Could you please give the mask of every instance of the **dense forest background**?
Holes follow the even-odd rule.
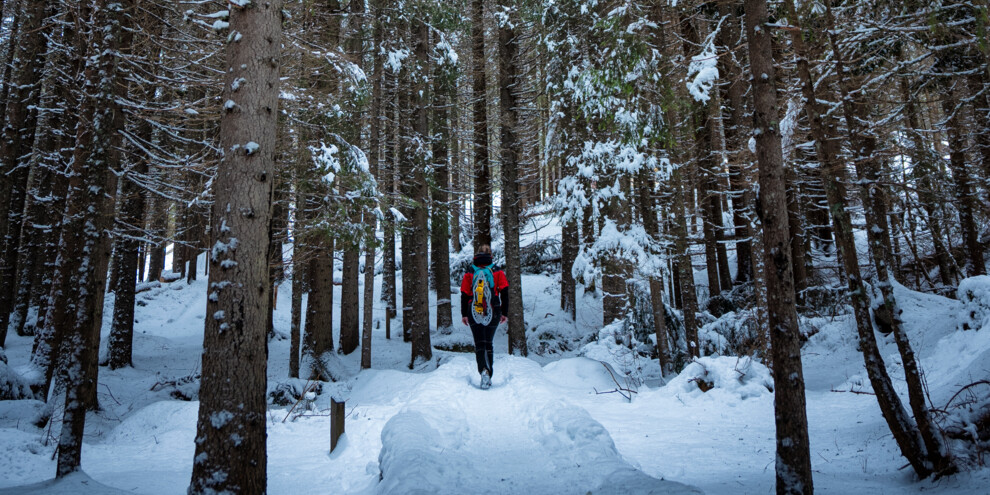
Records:
[[[336,381],[331,355],[361,352],[362,367],[372,367],[372,308],[385,307],[388,323],[410,346],[409,368],[431,361],[436,338],[451,334],[458,282],[477,246],[491,244],[510,281],[508,352],[522,356],[567,350],[565,337],[538,331],[523,310],[522,273],[559,273],[559,311],[573,319],[582,293],[595,293],[614,342],[660,364],[660,377],[680,372],[695,357],[714,354],[753,355],[774,369],[779,489],[809,493],[811,478],[800,347],[816,330],[800,323],[801,316],[853,313],[869,380],[898,447],[919,478],[958,471],[935,419],[893,289],[899,286],[955,298],[962,280],[986,274],[990,226],[990,57],[986,1],[787,0],[777,1],[619,0],[287,1],[5,0],[2,4],[0,114],[0,346],[10,334],[32,337],[31,370],[8,395],[38,397],[64,413],[58,473],[78,470],[85,410],[96,407],[98,366],[131,367],[136,294],[166,283],[193,282],[206,258],[210,284],[202,386],[201,435],[211,415],[246,396],[254,411],[231,421],[248,430],[264,414],[266,343],[277,336],[272,321],[278,287],[292,286],[290,377]],[[194,470],[194,490],[223,489],[215,463],[250,461],[205,447],[211,456]],[[895,391],[876,340],[890,334],[898,346],[908,401]],[[112,328],[99,352],[105,293],[114,293]],[[520,244],[536,221],[552,222],[559,234]],[[246,380],[240,390],[221,383],[233,372]],[[340,286],[339,325],[334,325],[334,285]]]

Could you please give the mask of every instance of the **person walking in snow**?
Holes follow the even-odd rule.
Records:
[[[504,272],[501,268],[493,264],[492,253],[490,245],[480,245],[476,251],[472,264],[464,274],[461,286],[461,306],[462,322],[470,327],[474,338],[478,371],[481,376],[481,388],[486,389],[490,387],[493,370],[493,338],[499,324],[506,322],[509,318],[504,314],[508,307],[508,282]]]

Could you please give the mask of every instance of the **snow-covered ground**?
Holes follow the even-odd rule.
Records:
[[[692,365],[662,386],[640,386],[630,402],[614,391],[616,384],[602,363],[578,355],[578,348],[529,359],[505,355],[507,339],[503,329],[497,336],[494,387],[479,391],[473,355],[436,350],[434,363],[409,371],[409,347],[400,338],[386,339],[384,325],[376,324],[373,336],[373,370],[359,371],[359,352],[341,357],[340,365],[352,378],[344,384],[325,388],[310,406],[270,406],[268,430],[269,491],[274,494],[339,493],[694,493],[725,494],[774,493],[773,398],[767,368],[745,358],[708,358]],[[36,485],[34,493],[103,493],[184,494],[190,478],[198,403],[176,397],[195,394],[195,383],[166,387],[165,383],[193,375],[199,369],[205,308],[205,277],[190,285],[176,281],[137,296],[134,369],[100,370],[99,395],[103,411],[89,415],[83,453],[83,474],[60,486]],[[874,398],[869,391],[851,317],[809,320],[821,330],[803,347],[812,455],[817,493],[918,493],[951,494],[990,493],[990,469],[983,468],[938,481],[915,481],[883,422]],[[964,313],[962,303],[897,287],[897,295],[936,407],[943,405],[960,386],[990,376],[990,329],[963,332],[957,326]],[[47,433],[30,423],[44,404],[30,401],[0,402],[0,493],[30,493],[23,485],[43,482],[54,475],[53,446],[43,442]],[[551,330],[564,335],[588,334],[601,326],[601,306],[591,293],[582,297],[576,323],[560,315],[556,279],[551,275],[525,275],[523,289],[526,318],[539,331]],[[347,398],[346,432],[335,452],[330,454],[330,393]],[[269,389],[287,380],[289,341],[284,339],[270,343]],[[25,369],[32,340],[10,335],[6,352],[12,370]],[[287,283],[279,290],[275,324],[278,333],[288,334],[291,293]],[[893,341],[880,340],[892,375],[900,387],[903,376]],[[468,329],[459,326],[453,335],[433,338],[470,341]],[[716,386],[704,393],[697,386],[698,377]],[[335,318],[339,318],[339,287],[336,291]],[[376,320],[382,320],[384,308],[376,308]]]

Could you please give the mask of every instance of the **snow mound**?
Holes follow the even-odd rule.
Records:
[[[548,380],[558,386],[586,390],[590,392],[594,390],[603,391],[612,390],[616,385],[608,370],[601,362],[587,358],[572,358],[551,362],[544,367],[544,374]]]
[[[118,444],[129,445],[156,445],[167,440],[187,441],[194,436],[199,406],[199,402],[173,401],[160,401],[148,405],[125,418],[119,425],[115,427],[105,440],[105,444],[110,445]]]
[[[631,465],[620,455],[608,430],[584,409],[555,394],[541,367],[530,360],[508,356],[496,358],[493,389],[484,391],[476,389],[474,361],[458,357],[442,365],[420,384],[408,405],[388,420],[382,431],[379,459],[380,479],[378,493],[446,494],[517,493],[550,494],[596,493],[663,494],[701,493],[692,487],[651,477]],[[570,368],[592,373],[590,360],[574,360],[569,364],[552,371],[559,376]]]
[[[670,390],[695,396],[713,390],[733,395],[744,400],[750,398],[771,394],[773,389],[773,382],[769,369],[765,366],[749,357],[707,356],[696,359],[687,365],[681,373],[670,381],[666,387]]]
[[[964,313],[960,322],[960,328],[964,330],[979,330],[990,325],[990,276],[983,275],[968,278],[962,281],[958,287],[957,296],[964,306]]]
[[[131,493],[104,485],[92,479],[84,472],[79,471],[66,476],[60,479],[54,479],[34,484],[4,489],[0,489],[0,495],[33,495],[37,494],[52,495],[121,495]]]

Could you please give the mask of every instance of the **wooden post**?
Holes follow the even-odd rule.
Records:
[[[332,453],[335,449],[338,443],[340,436],[344,433],[345,417],[345,401],[338,402],[336,399],[331,399],[331,447],[330,452]]]
[[[386,308],[386,316],[385,325],[386,335],[386,339],[390,339],[391,330],[392,310],[391,308]]]

